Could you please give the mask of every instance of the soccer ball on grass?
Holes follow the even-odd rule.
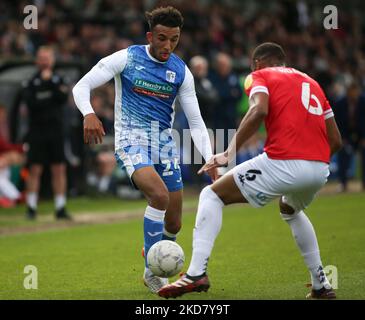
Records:
[[[154,275],[161,277],[167,278],[172,277],[180,272],[183,266],[185,259],[184,253],[181,247],[176,242],[168,240],[162,240],[155,243],[149,250],[147,256],[147,261],[148,267]]]

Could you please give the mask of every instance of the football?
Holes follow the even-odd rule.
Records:
[[[147,263],[149,268],[154,275],[161,277],[168,278],[173,276],[179,273],[182,269],[185,259],[183,250],[180,245],[173,241],[167,240],[161,240],[153,245],[148,252],[147,257]]]

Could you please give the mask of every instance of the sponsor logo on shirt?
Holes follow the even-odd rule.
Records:
[[[150,96],[153,96],[166,99],[171,97],[170,96],[172,95],[173,91],[173,87],[167,84],[163,84],[155,83],[141,79],[135,79],[134,84],[133,91],[142,94]]]

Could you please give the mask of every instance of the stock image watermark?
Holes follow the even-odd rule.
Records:
[[[323,27],[327,30],[338,29],[338,10],[336,6],[334,5],[326,5],[323,10],[323,13],[326,14],[326,15],[323,21]]]
[[[214,153],[221,153],[225,151],[224,146],[229,143],[235,143],[234,139],[237,129],[218,129],[214,130],[210,129],[205,130],[196,128],[192,129],[184,129],[180,131],[173,129],[166,129],[162,130],[159,121],[152,121],[143,128],[131,128],[127,131],[122,132],[119,141],[117,141],[116,153],[119,159],[125,162],[129,162],[134,165],[143,164],[156,164],[163,163],[168,159],[179,159],[180,163],[186,165],[194,164],[199,165],[205,163],[202,156],[198,150],[192,148],[192,142],[196,146],[200,146],[199,150],[203,152],[214,145]],[[230,168],[236,166],[236,160],[234,154],[231,154],[228,166]],[[234,150],[233,153],[238,150]]]
[[[27,290],[36,289],[34,290],[38,289],[38,270],[36,266],[32,265],[26,265],[23,270],[24,274],[27,274],[24,279],[23,284],[24,288]]]
[[[23,12],[26,15],[23,21],[23,25],[26,30],[32,30],[38,29],[38,8],[34,5],[28,5],[24,7]]]
[[[325,15],[323,22],[323,27],[327,30],[338,29],[338,8],[334,5],[327,5],[323,8],[323,12],[326,16]],[[23,13],[26,15],[23,21],[23,25],[26,30],[32,30],[38,29],[38,8],[34,5],[26,5],[23,10]]]

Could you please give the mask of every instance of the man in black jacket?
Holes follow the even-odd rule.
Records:
[[[360,87],[357,83],[353,83],[348,87],[346,94],[336,101],[332,102],[332,107],[338,123],[338,127],[343,138],[343,148],[338,153],[338,176],[341,187],[341,191],[347,191],[348,173],[351,164],[351,160],[358,150],[360,151],[362,188],[365,190],[365,93],[362,93]]]
[[[216,55],[215,60],[214,70],[210,75],[210,80],[214,85],[218,92],[219,100],[214,113],[214,129],[224,129],[224,135],[222,138],[217,132],[216,143],[216,152],[220,152],[226,149],[229,143],[230,138],[228,130],[236,128],[238,119],[237,105],[242,96],[242,90],[240,86],[238,76],[233,72],[232,65],[232,58],[227,53],[220,52]]]
[[[66,171],[64,147],[63,108],[68,96],[67,87],[60,76],[54,73],[53,68],[55,58],[53,48],[44,46],[39,48],[37,52],[36,61],[38,71],[34,77],[24,84],[23,99],[28,108],[29,120],[29,131],[27,135],[27,141],[29,145],[27,156],[29,167],[29,175],[26,185],[27,196],[26,197],[27,207],[26,218],[31,219],[36,218],[39,187],[44,165],[50,165],[55,203],[56,215],[56,219],[69,219],[70,217],[65,209],[66,201]]]

